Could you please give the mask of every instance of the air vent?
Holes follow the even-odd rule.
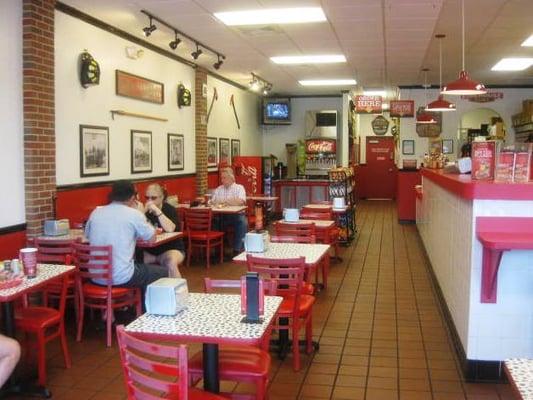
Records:
[[[253,26],[237,26],[233,28],[240,33],[245,36],[252,37],[264,37],[277,35],[285,33],[282,30],[279,25],[263,25],[259,26],[255,25]]]

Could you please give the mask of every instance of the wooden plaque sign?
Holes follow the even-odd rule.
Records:
[[[116,70],[116,94],[122,96],[159,104],[164,104],[164,84],[119,70]]]
[[[364,96],[358,95],[360,96],[356,96],[355,109],[356,113],[371,114],[382,114],[382,96]]]
[[[390,117],[414,117],[414,100],[390,100]]]

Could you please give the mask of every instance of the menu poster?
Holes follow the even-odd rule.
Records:
[[[522,183],[527,182],[529,179],[530,171],[531,153],[527,151],[518,151],[515,156],[514,179],[515,182]]]
[[[497,163],[495,175],[495,180],[501,182],[512,182],[513,178],[515,159],[515,155],[514,151],[500,151],[497,158]]]
[[[472,179],[481,180],[490,180],[494,179],[496,144],[494,141],[486,141],[482,142],[472,142]]]

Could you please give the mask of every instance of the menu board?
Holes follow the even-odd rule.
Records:
[[[472,142],[472,179],[481,180],[490,180],[494,179],[496,145],[494,141],[486,141],[482,142]]]
[[[531,154],[529,151],[518,151],[515,155],[514,177],[514,181],[520,183],[527,182],[529,179],[530,170]]]
[[[514,151],[500,151],[497,157],[497,162],[495,176],[495,180],[501,182],[512,182],[513,178],[515,159],[515,155]]]

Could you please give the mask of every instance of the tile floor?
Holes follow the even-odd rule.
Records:
[[[462,380],[444,323],[428,274],[428,266],[414,226],[402,226],[397,223],[394,203],[385,201],[360,202],[357,211],[358,236],[356,241],[342,252],[343,263],[332,263],[328,289],[318,294],[314,312],[314,337],[320,341],[320,352],[303,357],[303,369],[296,373],[292,370],[292,360],[290,356],[281,362],[274,357],[269,400],[321,399],[414,400],[453,400],[457,399],[480,400],[513,399],[511,388],[506,384],[471,384]],[[62,358],[57,347],[52,346],[49,357],[49,383],[54,399],[124,399],[125,393],[116,345],[106,349],[103,333],[87,328],[82,343],[71,342],[70,348],[74,366],[68,370],[63,369]],[[237,278],[243,273],[243,268],[230,263],[213,265],[209,271],[198,264],[182,271],[192,290],[202,291],[203,276]],[[250,387],[228,383],[222,386],[225,391],[246,392]],[[74,325],[69,327],[70,337],[74,337]]]

